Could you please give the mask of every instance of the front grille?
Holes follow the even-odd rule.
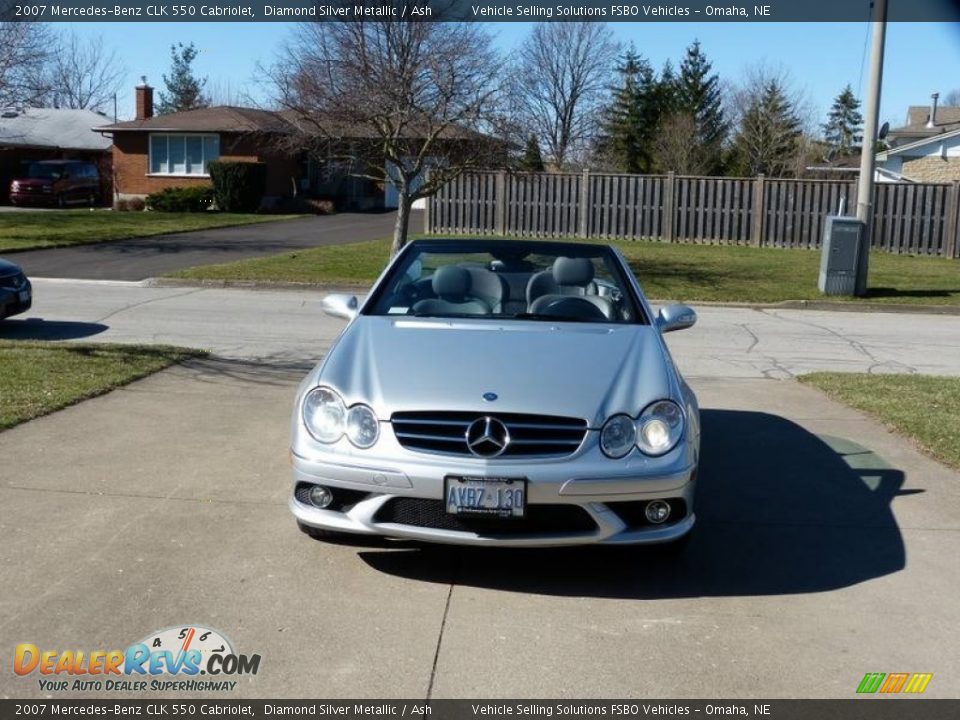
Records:
[[[517,536],[537,534],[563,534],[575,532],[592,532],[596,530],[596,524],[588,513],[577,505],[528,505],[525,518],[476,518],[453,515],[446,512],[443,501],[428,499],[397,497],[386,502],[375,514],[374,521],[378,523],[389,523],[441,530],[468,532],[493,536]]]
[[[587,431],[587,423],[583,419],[542,415],[510,413],[489,415],[505,424],[510,436],[510,441],[505,450],[499,457],[544,457],[569,455],[576,451],[582,443]],[[467,429],[474,421],[487,416],[474,412],[439,412],[419,411],[395,413],[391,419],[394,432],[401,445],[407,449],[432,453],[473,456],[466,442]]]

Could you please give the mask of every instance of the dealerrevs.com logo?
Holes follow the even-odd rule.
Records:
[[[217,631],[201,626],[187,625],[168,628],[154,633],[122,650],[65,650],[43,649],[32,643],[22,643],[15,646],[14,671],[18,676],[36,676],[41,691],[143,692],[148,691],[232,691],[238,683],[233,677],[257,674],[261,658],[259,654],[238,654],[228,639]]]

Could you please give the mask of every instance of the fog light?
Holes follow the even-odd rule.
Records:
[[[650,523],[657,524],[665,522],[671,514],[671,508],[668,502],[657,500],[647,503],[645,510],[645,516]]]
[[[310,500],[313,505],[321,509],[327,508],[333,501],[333,494],[328,488],[317,485],[311,488],[309,495]]]

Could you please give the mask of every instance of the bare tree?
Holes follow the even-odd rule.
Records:
[[[487,33],[480,25],[467,23],[367,21],[299,23],[268,73],[277,104],[288,110],[300,133],[295,142],[307,145],[316,156],[349,162],[353,175],[394,184],[399,197],[392,249],[394,255],[406,244],[412,202],[433,194],[442,186],[464,172],[500,162],[495,153],[504,146],[488,135],[497,119],[498,77],[503,74]]]
[[[126,70],[118,59],[115,51],[105,46],[102,37],[79,38],[73,31],[62,35],[52,54],[49,70],[49,93],[54,104],[60,107],[100,110],[111,103],[125,76]]]
[[[560,168],[568,164],[574,155],[582,153],[596,135],[603,116],[602,111],[613,83],[613,74],[620,48],[613,38],[611,30],[603,23],[550,23],[537,24],[519,49],[513,93],[518,111],[529,133],[534,133],[544,142],[551,161]]]
[[[944,101],[944,106],[955,107],[960,107],[960,88],[949,91],[945,96]]]
[[[717,159],[712,153],[716,151],[716,146],[707,146],[699,141],[699,130],[696,120],[691,113],[673,113],[662,120],[653,139],[652,154],[656,167],[683,175],[704,175],[717,165]]]
[[[53,45],[49,28],[41,23],[15,22],[0,22],[0,106],[36,105],[42,103],[49,90],[48,84],[49,76],[46,71]]]

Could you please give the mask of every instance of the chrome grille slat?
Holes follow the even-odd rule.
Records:
[[[574,453],[581,445],[588,430],[588,422],[577,418],[548,416],[531,414],[440,411],[396,412],[390,419],[397,441],[406,449],[436,454],[473,457],[466,440],[467,429],[475,420],[489,416],[503,422],[510,435],[510,442],[500,458],[521,457],[560,457]]]

